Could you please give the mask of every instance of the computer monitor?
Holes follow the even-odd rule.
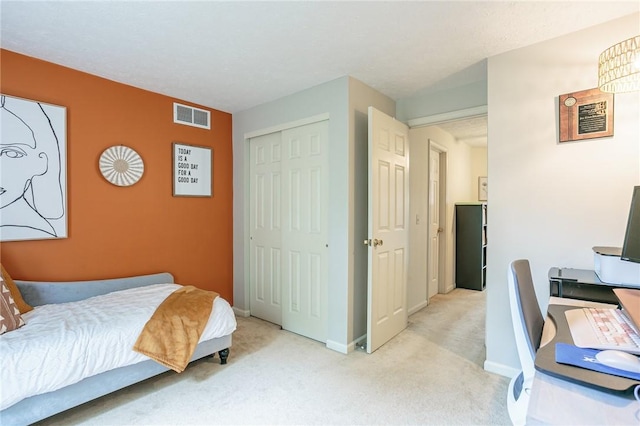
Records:
[[[635,186],[633,192],[624,241],[620,259],[632,262],[640,263],[640,186]]]

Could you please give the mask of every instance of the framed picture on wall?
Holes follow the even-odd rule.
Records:
[[[487,201],[488,195],[488,181],[487,177],[479,177],[478,180],[478,200],[481,201]]]
[[[205,197],[212,197],[212,165],[213,155],[212,148],[208,147],[192,145],[177,142],[173,142],[173,196],[180,196]]]
[[[65,107],[0,94],[1,133],[0,142],[0,179],[2,183],[2,191],[0,195],[0,241],[33,240],[67,238],[67,194],[66,111]]]
[[[559,142],[577,141],[587,139],[613,136],[614,116],[614,94],[601,92],[597,87],[593,89],[586,90],[565,94],[559,96]]]

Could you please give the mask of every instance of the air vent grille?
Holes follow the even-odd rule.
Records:
[[[174,103],[174,123],[182,124],[202,128],[209,129],[211,128],[210,121],[210,111],[200,109],[185,105]]]

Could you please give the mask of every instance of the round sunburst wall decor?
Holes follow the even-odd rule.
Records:
[[[143,174],[144,170],[144,164],[142,159],[138,153],[132,149],[122,145],[109,147],[101,154],[99,162],[99,167],[102,174],[107,181],[118,186],[130,186],[139,181]]]

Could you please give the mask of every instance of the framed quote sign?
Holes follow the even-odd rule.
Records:
[[[562,95],[559,96],[559,141],[564,142],[603,137],[613,136],[614,112],[614,95],[611,93],[605,93],[596,88]]]
[[[180,196],[207,197],[212,197],[212,159],[213,155],[212,148],[173,142],[173,196]]]

